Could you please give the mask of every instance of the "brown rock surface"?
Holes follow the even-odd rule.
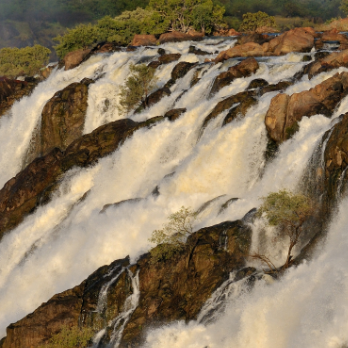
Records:
[[[222,73],[217,76],[210,92],[210,96],[218,92],[222,88],[228,85],[233,82],[236,78],[247,77],[253,74],[259,69],[259,65],[255,58],[251,57],[244,60],[238,64],[234,66],[229,68],[227,72]]]
[[[266,115],[265,122],[268,133],[271,139],[279,143],[291,137],[298,127],[297,122],[301,120],[303,116],[312,116],[318,114],[323,114],[329,117],[336,106],[348,93],[348,73],[337,74],[318,85],[308,91],[297,93],[290,96],[284,94],[280,94],[273,98],[269,109]]]
[[[348,50],[344,50],[340,52],[335,52],[321,59],[310,64],[307,70],[308,70],[308,76],[310,80],[313,76],[314,76],[322,72],[329,71],[336,68],[343,67],[348,67]]]
[[[65,70],[73,69],[74,68],[81,64],[84,60],[88,58],[91,52],[91,49],[80,49],[75,51],[67,53],[64,59]]]
[[[11,108],[15,101],[20,100],[24,96],[30,95],[33,90],[36,86],[38,82],[29,82],[10,79],[4,77],[0,77],[0,117],[7,111]]]
[[[135,35],[131,43],[131,46],[154,46],[157,44],[157,40],[155,36],[153,35],[148,35],[139,34]]]
[[[228,279],[231,271],[240,269],[244,266],[251,242],[251,229],[241,221],[223,223],[202,229],[190,236],[184,246],[168,258],[159,245],[149,253],[143,255],[135,265],[129,266],[128,258],[115,261],[109,266],[101,267],[78,286],[55,296],[32,313],[7,328],[7,336],[4,340],[2,348],[34,348],[44,343],[66,323],[72,326],[81,325],[91,327],[96,331],[106,328],[102,343],[108,344],[113,328],[112,320],[124,310],[125,301],[133,292],[132,277],[138,273],[140,294],[139,303],[126,325],[122,337],[120,348],[139,347],[143,342],[146,330],[159,322],[168,323],[177,320],[190,320],[196,318],[204,303],[221,284]],[[103,306],[98,308],[98,300],[101,289],[107,284],[109,285]],[[255,269],[246,269],[239,272],[238,280],[253,273]]]
[[[83,129],[87,107],[88,91],[88,85],[94,81],[85,79],[79,83],[75,83],[71,84],[62,90],[55,93],[53,97],[47,102],[42,111],[41,124],[41,156],[45,155],[50,152],[53,148],[57,147],[61,150],[64,151],[73,141],[82,136]]]
[[[16,226],[23,220],[26,215],[30,213],[40,204],[44,203],[49,199],[49,195],[56,187],[59,176],[74,166],[84,167],[94,163],[99,159],[111,153],[136,130],[142,127],[147,126],[147,122],[139,123],[134,122],[129,119],[124,119],[101,126],[91,133],[83,136],[75,141],[63,152],[58,149],[54,149],[48,154],[35,160],[31,163],[15,177],[8,181],[0,191],[0,240],[6,231]]]
[[[159,62],[163,64],[168,64],[172,62],[176,61],[181,58],[181,54],[175,53],[171,54],[165,54],[161,55],[158,59]]]
[[[193,41],[202,40],[204,36],[204,34],[203,33],[193,32],[187,34],[179,32],[173,31],[173,32],[162,34],[159,39],[160,44],[162,44],[168,42],[177,42],[193,40]]]
[[[222,52],[216,57],[215,62],[220,62],[227,59],[237,57],[250,57],[276,55],[283,55],[292,52],[308,52],[314,47],[314,38],[316,34],[313,28],[296,28],[286,32],[283,34],[261,45],[254,42],[249,42],[234,47]]]

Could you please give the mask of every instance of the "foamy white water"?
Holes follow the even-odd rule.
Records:
[[[209,200],[222,195],[199,215],[195,229],[228,220],[241,219],[250,209],[259,206],[259,197],[282,188],[296,189],[310,157],[325,131],[331,127],[331,120],[319,115],[303,119],[300,124],[300,131],[290,140],[281,145],[277,158],[265,168],[263,156],[267,141],[264,120],[271,98],[277,93],[269,93],[261,97],[256,105],[250,109],[244,119],[238,119],[221,128],[225,112],[210,122],[200,138],[202,122],[217,103],[225,97],[243,91],[254,78],[265,78],[270,84],[291,77],[302,68],[302,54],[290,54],[284,57],[270,58],[260,63],[260,69],[251,77],[238,79],[218,92],[212,99],[207,99],[214,77],[238,61],[234,60],[213,66],[209,64],[202,65],[201,79],[195,86],[189,87],[195,68],[171,88],[172,94],[142,113],[129,116],[137,122],[160,115],[173,108],[187,108],[187,112],[174,122],[164,121],[151,128],[139,130],[115,152],[88,169],[74,169],[66,173],[63,183],[50,202],[25,219],[23,223],[4,237],[0,244],[0,309],[0,336],[5,334],[6,326],[24,316],[55,294],[78,284],[98,267],[130,254],[132,261],[151,247],[147,239],[153,230],[165,223],[168,215],[185,206],[196,209]],[[102,124],[119,119],[117,90],[127,76],[129,64],[137,62],[141,59],[152,60],[158,51],[141,49],[135,52],[122,52],[94,57],[76,69],[67,72],[57,71],[30,96],[15,104],[11,116],[0,119],[0,140],[9,153],[0,158],[0,184],[5,182],[19,170],[33,130],[39,121],[41,111],[46,101],[58,90],[85,77],[101,77],[89,87],[88,107],[84,133],[88,133]],[[238,310],[230,317],[226,314],[226,324],[231,317],[236,325],[223,335],[217,324],[208,327],[194,323],[187,326],[179,324],[149,334],[149,345],[156,348],[171,340],[167,335],[181,336],[171,347],[200,347],[207,334],[211,338],[205,344],[212,348],[219,333],[226,344],[233,332],[243,336],[242,322],[237,320],[248,302],[249,295],[245,294],[247,300],[238,302]],[[180,60],[203,63],[205,57],[187,54],[189,42],[162,45],[170,53],[182,53]],[[203,50],[215,53],[216,48],[225,49],[234,44],[230,39],[212,47],[217,39],[210,39],[193,45]],[[158,88],[166,83],[176,62],[157,68]],[[312,87],[321,82],[320,78],[309,81],[304,80],[287,89],[286,94]],[[283,240],[274,249],[268,250],[278,263],[283,261],[285,250]],[[270,287],[260,283],[251,296],[280,288],[282,282]],[[233,197],[240,198],[219,215],[221,204]],[[100,213],[105,205],[125,200],[129,201]],[[15,128],[21,115],[23,127],[15,130],[14,138],[10,139],[8,133]],[[259,246],[258,231],[254,228],[253,247]],[[151,194],[157,185],[160,193],[158,197]],[[276,347],[289,347],[282,341],[276,341],[282,343]],[[339,109],[345,108],[346,99]],[[268,238],[273,238],[270,230]],[[248,346],[267,347],[261,345]]]

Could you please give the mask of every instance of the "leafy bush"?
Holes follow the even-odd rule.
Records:
[[[157,260],[162,260],[169,259],[179,253],[184,248],[186,239],[189,235],[193,234],[193,224],[197,216],[197,214],[190,209],[183,206],[180,210],[170,215],[168,219],[168,223],[164,225],[162,229],[153,231],[149,241],[157,245],[157,247],[152,249],[151,252],[152,256]]]
[[[241,25],[239,29],[241,31],[255,31],[256,29],[264,26],[269,27],[275,28],[277,27],[274,16],[270,16],[266,13],[260,11],[256,13],[247,13],[243,15],[243,20]]]
[[[64,325],[59,333],[51,337],[51,339],[45,344],[38,348],[83,348],[87,347],[91,340],[94,335],[94,331],[90,328],[80,328],[77,326],[70,327],[66,325]]]
[[[127,79],[125,83],[120,89],[120,107],[119,109],[122,114],[127,114],[142,102],[146,108],[146,101],[150,91],[154,88],[156,81],[155,76],[155,69],[151,68],[144,64],[137,65],[131,64],[130,67],[130,75]]]
[[[267,196],[261,198],[263,202],[257,213],[259,217],[264,216],[268,222],[270,226],[274,226],[283,231],[289,236],[289,243],[288,252],[284,267],[286,268],[290,266],[292,257],[291,253],[294,246],[298,243],[304,223],[313,212],[313,204],[310,198],[301,194],[295,194],[286,190],[281,190],[278,192],[272,192]]]
[[[36,45],[32,47],[18,48],[4,48],[0,50],[0,75],[4,75],[10,77],[15,77],[21,75],[34,75],[39,72],[42,67],[47,64],[49,60],[49,56],[51,52],[49,49],[39,45]]]

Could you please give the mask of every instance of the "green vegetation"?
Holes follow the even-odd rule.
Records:
[[[277,28],[277,27],[274,16],[270,16],[266,13],[260,11],[256,13],[247,13],[243,15],[243,20],[241,25],[239,29],[241,31],[254,31],[259,28],[262,27],[266,27]]]
[[[289,238],[289,244],[287,257],[283,268],[287,268],[291,265],[292,257],[291,253],[293,248],[298,242],[303,230],[303,223],[313,214],[313,204],[310,198],[301,194],[295,194],[286,190],[281,190],[278,192],[272,192],[267,196],[262,198],[262,204],[257,213],[259,217],[264,216],[270,226],[275,226],[280,231],[287,234]],[[264,262],[262,259],[263,258],[272,264],[267,256],[256,254],[251,256]]]
[[[109,41],[114,42],[119,45],[125,45],[129,44],[135,34],[152,34],[157,35],[171,30],[175,30],[185,32],[190,28],[208,33],[211,33],[215,26],[222,23],[224,8],[218,4],[214,4],[212,0],[164,0],[158,1],[150,0],[149,6],[145,9],[139,8],[133,11],[125,11],[120,16],[113,18],[109,16],[100,19],[97,24],[81,24],[73,29],[68,29],[66,34],[55,39],[59,43],[55,48],[60,57],[71,51],[88,46],[99,41]]]
[[[119,109],[122,114],[127,114],[142,102],[146,108],[147,106],[146,101],[150,91],[154,88],[156,81],[155,76],[155,69],[149,67],[145,64],[136,65],[132,64],[130,66],[130,75],[123,86],[121,86],[119,95],[120,97],[120,107]]]
[[[4,48],[0,50],[0,76],[4,75],[10,77],[15,77],[21,75],[28,75],[32,76],[39,72],[42,67],[48,63],[49,57],[51,51],[45,47],[38,45],[31,47],[26,47],[21,49],[17,48]]]
[[[347,16],[348,14],[348,0],[341,0],[340,10],[344,12]]]
[[[164,225],[162,229],[153,231],[152,235],[149,239],[150,242],[155,244],[158,246],[151,250],[152,257],[156,260],[166,260],[171,258],[180,252],[185,246],[185,242],[187,237],[193,234],[193,224],[197,216],[197,214],[190,209],[183,206],[180,210],[170,215],[168,219],[168,223]]]
[[[66,325],[64,325],[59,333],[51,337],[51,339],[45,344],[38,348],[84,348],[88,346],[91,340],[94,335],[94,331],[90,328],[80,328],[77,326],[70,327]]]

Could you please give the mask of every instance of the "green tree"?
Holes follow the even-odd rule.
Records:
[[[18,48],[4,48],[0,50],[0,75],[5,75],[11,77],[15,77],[21,75],[28,75],[32,76],[39,72],[42,67],[48,63],[51,51],[49,49],[39,45],[36,45],[32,47]]]
[[[186,207],[182,206],[180,210],[170,215],[166,224],[164,224],[162,229],[156,230],[153,231],[149,241],[157,245],[158,246],[150,251],[155,260],[164,260],[172,258],[176,254],[183,250],[186,245],[186,239],[194,233],[193,228],[193,224],[197,217],[197,213]]]
[[[254,31],[258,28],[265,26],[275,28],[277,27],[274,17],[270,16],[266,13],[260,11],[256,13],[247,13],[243,15],[243,20],[241,25],[239,29],[241,31]]]
[[[348,15],[348,0],[341,0],[340,9],[342,11],[347,15]]]
[[[157,12],[164,22],[168,23],[168,30],[172,30],[186,32],[191,28],[198,30],[202,30],[208,33],[212,31],[214,26],[218,23],[222,21],[223,15],[225,11],[224,7],[210,0],[150,0],[149,4],[149,8]]]
[[[64,325],[59,333],[53,335],[49,341],[45,344],[40,346],[39,348],[84,348],[88,346],[91,340],[94,335],[94,331],[90,328],[85,327],[81,328],[77,326],[70,327],[66,325]]]
[[[154,76],[155,74],[155,69],[149,67],[145,64],[141,64],[137,65],[131,64],[130,67],[130,75],[125,82],[125,83],[120,89],[120,94],[119,92],[120,100],[120,105],[119,109],[122,114],[127,114],[142,102],[145,107],[147,107],[147,98],[150,92],[154,87],[157,80]]]
[[[285,232],[289,238],[289,244],[287,256],[284,266],[286,269],[290,266],[292,258],[291,252],[293,248],[298,242],[302,232],[303,232],[303,223],[313,214],[313,203],[309,197],[301,194],[295,194],[286,190],[281,190],[278,192],[273,192],[266,196],[261,198],[262,204],[257,213],[259,217],[264,216],[270,226],[274,226],[281,231]]]

